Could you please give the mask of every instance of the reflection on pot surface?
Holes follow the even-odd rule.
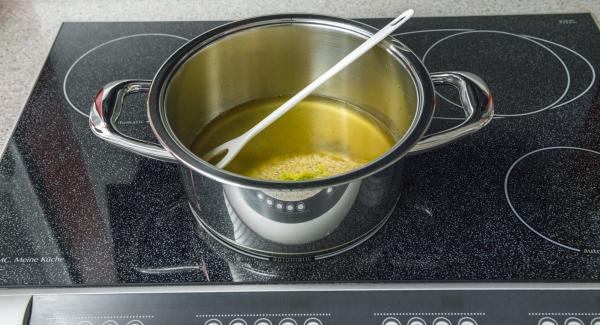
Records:
[[[400,175],[401,163],[394,168],[390,168],[364,179],[352,183],[315,190],[256,190],[221,184],[203,177],[196,177],[188,171],[187,179],[192,179],[187,185],[195,197],[194,203],[189,205],[203,228],[220,241],[233,248],[242,249],[244,253],[258,257],[300,258],[308,256],[319,257],[340,253],[365,240],[376,232],[385,222],[399,199],[396,178]]]
[[[274,196],[269,196],[260,191],[247,190],[225,185],[224,198],[231,208],[230,214],[238,216],[244,224],[264,238],[280,244],[289,245],[297,245],[309,243],[322,238],[335,229],[346,215],[357,196],[360,183],[359,181],[350,185],[322,190],[313,196],[301,201],[290,201],[276,198],[276,196],[285,197],[286,192],[276,192]],[[292,196],[295,192],[289,192]]]

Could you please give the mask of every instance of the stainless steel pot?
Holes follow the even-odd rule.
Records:
[[[493,113],[492,97],[485,83],[475,75],[464,72],[443,72],[429,74],[420,60],[408,47],[389,37],[316,91],[318,95],[336,98],[365,109],[385,123],[387,127],[401,135],[393,148],[376,160],[361,168],[347,173],[313,181],[289,182],[264,181],[245,177],[219,169],[197,157],[188,149],[198,132],[220,113],[249,100],[295,93],[374,33],[376,29],[355,21],[316,15],[274,15],[239,21],[224,25],[200,35],[177,50],[161,67],[152,81],[138,80],[123,80],[110,83],[100,90],[92,107],[89,120],[92,131],[102,139],[122,148],[144,156],[180,164],[190,206],[202,228],[232,249],[260,258],[290,259],[321,258],[342,252],[364,241],[381,228],[394,208],[399,196],[401,164],[396,163],[405,155],[431,149],[477,131],[491,120]],[[148,93],[147,114],[159,145],[144,142],[121,134],[115,127],[125,95],[140,91]],[[434,113],[434,84],[449,84],[458,89],[462,104],[468,116],[463,124],[438,134],[424,137]],[[407,130],[400,130],[407,109],[412,120]]]

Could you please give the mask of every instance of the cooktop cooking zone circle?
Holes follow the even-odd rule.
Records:
[[[561,101],[567,94],[570,84],[570,75],[567,67],[562,58],[545,45],[537,41],[515,34],[499,31],[479,30],[475,31],[466,31],[446,36],[432,44],[424,53],[422,59],[431,71],[457,70],[466,71],[472,71],[482,77],[494,91],[494,96],[496,100],[496,117],[523,116],[541,112],[550,108]],[[448,99],[442,95],[437,95],[455,105],[460,105]],[[546,95],[532,97],[531,92]],[[564,88],[555,86],[558,81]],[[457,47],[457,41],[464,46]],[[526,93],[522,91],[528,89]]]
[[[549,40],[529,35],[512,33],[504,31],[464,29],[432,29],[430,30],[419,30],[400,33],[393,35],[405,41],[410,35],[433,34],[441,34],[441,36],[426,49],[423,58],[424,63],[429,54],[438,46],[442,43],[452,43],[444,41],[469,41],[469,36],[471,41],[487,41],[499,37],[505,37],[508,44],[514,46],[514,42],[522,43],[528,51],[521,51],[522,47],[517,49],[522,63],[535,62],[552,61],[558,63],[552,73],[563,74],[556,80],[566,80],[565,84],[566,88],[552,104],[542,103],[535,103],[525,112],[506,114],[504,107],[507,107],[501,99],[499,106],[496,102],[497,113],[494,118],[525,116],[564,106],[580,98],[588,92],[594,84],[596,79],[596,72],[591,62],[584,56],[578,52],[562,44]],[[496,43],[487,50],[477,51],[477,55],[486,54],[484,61],[479,57],[472,57],[472,52],[459,52],[459,55],[467,54],[452,62],[458,64],[458,69],[476,69],[469,65],[476,61],[483,61],[483,71],[477,72],[488,81],[492,80],[496,73],[492,71],[485,72],[495,67],[489,63],[494,62],[494,52],[488,53],[497,47]],[[438,93],[442,101],[449,103],[458,110],[454,111],[445,110],[443,116],[438,115],[433,118],[443,120],[464,120],[464,113],[459,109],[460,105],[455,100]],[[519,108],[523,107],[523,103],[517,102],[513,107]],[[498,81],[508,87],[511,83],[506,83],[507,79]],[[526,57],[522,56],[532,50],[536,51]],[[539,71],[534,76],[538,76],[546,71]],[[430,64],[426,63],[429,68],[435,71]],[[510,65],[508,71],[515,70]],[[448,53],[457,53],[456,49]],[[528,89],[530,85],[526,85],[528,86],[521,89]],[[440,67],[440,69],[447,69],[447,67]],[[451,61],[447,57],[445,61]],[[496,95],[495,97],[506,97]],[[565,73],[560,73],[561,69]]]
[[[178,48],[190,40],[177,35],[157,33],[145,33],[125,36],[109,40],[94,47],[84,53],[74,61],[65,74],[62,85],[64,97],[71,108],[87,118],[89,114],[89,106],[98,90],[108,82],[123,79],[152,79],[161,64]]]
[[[525,226],[537,235],[554,244],[573,251],[600,255],[600,152],[589,149],[573,147],[546,147],[528,153],[522,156],[511,165],[505,176],[504,187],[506,199],[513,213]]]

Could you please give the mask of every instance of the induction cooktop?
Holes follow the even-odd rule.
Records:
[[[292,262],[262,261],[228,250],[202,231],[188,207],[177,166],[141,157],[114,147],[95,137],[88,128],[87,114],[97,90],[107,82],[120,79],[151,79],[163,61],[186,41],[225,22],[64,22],[0,161],[0,285],[5,293],[64,289],[59,297],[49,294],[33,298],[31,324],[175,324],[187,314],[181,311],[161,320],[160,311],[136,313],[117,311],[136,297],[116,296],[108,306],[100,296],[88,296],[85,309],[100,306],[124,318],[88,311],[71,314],[61,308],[77,311],[79,298],[65,294],[72,287],[76,293],[93,292],[108,294],[111,288],[123,286],[132,292],[177,285],[184,291],[213,292],[211,299],[194,292],[209,310],[195,308],[188,323],[241,325],[347,323],[343,318],[362,319],[347,309],[348,304],[377,305],[366,313],[373,324],[450,324],[503,323],[493,317],[509,306],[531,324],[568,324],[570,317],[589,324],[600,310],[598,283],[600,276],[600,93],[598,78],[600,63],[600,32],[591,14],[413,18],[394,36],[418,54],[429,71],[466,70],[482,76],[494,93],[496,114],[492,122],[479,132],[439,149],[405,158],[408,189],[387,224],[373,237],[347,253],[317,261]],[[128,96],[119,126],[125,134],[155,142],[146,118],[143,94]],[[441,87],[438,91],[437,108],[430,133],[462,123],[464,115],[452,90]],[[172,292],[161,298],[147,298],[147,307],[169,301],[178,306],[195,300]],[[549,285],[570,303],[553,301],[557,295],[528,290]],[[237,311],[227,310],[220,301],[252,301]],[[382,27],[390,19],[360,19],[371,26]],[[567,309],[554,315],[554,305],[544,309],[549,300]],[[413,288],[396,300],[394,290]],[[460,292],[486,287],[475,296]],[[339,292],[357,289],[355,299]],[[301,306],[284,313],[278,306]],[[311,292],[331,292],[331,296],[314,296]],[[537,308],[526,309],[530,301],[538,301]],[[269,303],[257,309],[257,298]],[[573,288],[584,290],[586,294],[571,294]],[[493,291],[498,287],[523,291]],[[298,291],[290,298],[286,292]]]

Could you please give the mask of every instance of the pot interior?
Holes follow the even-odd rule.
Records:
[[[212,42],[188,58],[176,71],[170,81],[166,92],[165,113],[167,123],[179,141],[191,151],[196,139],[209,123],[233,108],[248,102],[282,98],[293,95],[328,69],[363,42],[369,36],[363,31],[359,32],[346,27],[308,22],[288,23],[282,24],[270,24],[237,31]],[[415,82],[401,60],[392,53],[392,43],[384,41],[364,55],[315,91],[309,100],[338,102],[349,107],[359,108],[391,135],[391,146],[400,140],[414,122],[418,106]],[[345,148],[366,157],[374,152],[375,143],[357,130],[357,125],[352,118],[316,118],[289,122],[280,134],[276,133],[270,134],[273,139],[285,138],[290,143],[303,142],[305,149],[310,150],[312,144],[327,143],[327,139],[344,143]],[[249,118],[244,118],[243,123],[234,119],[229,132],[222,138],[214,136],[206,143],[220,144],[244,132],[255,123]],[[258,144],[250,154],[257,157],[261,149],[266,152],[286,153],[281,141],[272,141],[270,147]],[[312,140],[293,135],[295,129],[313,129]],[[257,122],[261,117],[254,116]]]

